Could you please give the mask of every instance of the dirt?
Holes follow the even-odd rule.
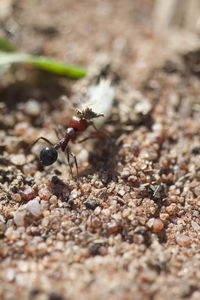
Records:
[[[1,15],[1,34],[9,38],[20,51],[38,54],[50,55],[68,62],[87,66],[89,73],[87,77],[76,81],[51,75],[28,66],[15,66],[1,75],[0,92],[0,287],[0,299],[61,300],[66,299],[161,299],[190,299],[195,300],[200,298],[200,244],[199,240],[200,224],[200,193],[199,98],[200,85],[198,63],[199,50],[190,49],[187,53],[172,51],[171,45],[167,46],[168,39],[152,28],[152,12],[154,1],[113,1],[88,0],[83,3],[79,1],[17,1],[7,1],[7,6]],[[73,177],[64,157],[60,152],[58,161],[50,167],[43,167],[38,157],[45,143],[31,144],[41,135],[56,144],[55,126],[67,127],[75,111],[72,106],[77,106],[91,84],[98,84],[100,78],[108,79],[115,90],[115,100],[110,116],[103,126],[97,138],[80,143],[70,143],[70,150],[76,154],[80,177],[76,178],[76,168],[73,164]],[[85,131],[79,138],[87,137],[90,131]]]

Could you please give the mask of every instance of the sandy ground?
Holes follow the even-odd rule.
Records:
[[[152,13],[153,1],[115,1],[88,0],[84,1],[33,1],[7,1],[1,13],[1,34],[10,38],[21,51],[54,56],[68,62],[85,65],[89,71],[88,77],[77,81],[52,76],[26,66],[6,71],[1,75],[0,92],[0,280],[0,299],[56,300],[73,299],[132,299],[137,300],[200,299],[200,187],[199,136],[200,122],[199,96],[200,86],[198,66],[199,62],[198,51],[185,55],[174,53],[162,35],[152,29]],[[67,126],[74,112],[61,96],[66,95],[71,103],[76,104],[85,94],[87,87],[98,82],[101,77],[109,79],[115,91],[115,101],[109,118],[103,127],[104,136],[82,143],[71,143],[70,148],[77,156],[80,175],[78,180],[72,176],[63,156],[51,167],[43,167],[37,158],[43,144],[37,144],[31,149],[27,147],[40,135],[56,142],[56,136],[53,128],[57,125]],[[80,137],[88,136],[87,132]]]

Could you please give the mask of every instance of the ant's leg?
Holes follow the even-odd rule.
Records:
[[[65,134],[65,130],[63,126],[59,124],[58,127],[58,129],[61,135],[63,136]]]
[[[105,130],[99,129],[96,127],[93,121],[90,121],[89,124],[90,125],[93,127],[96,133],[96,137],[102,138],[109,137],[109,135]]]
[[[80,143],[84,142],[90,139],[100,138],[104,138],[108,137],[108,134],[107,134],[103,131],[96,128],[94,124],[93,124],[94,125],[93,127],[95,128],[95,132],[92,132],[90,136],[86,137],[85,138],[78,141],[76,142]]]
[[[76,142],[81,143],[86,141],[90,139],[94,139],[98,137],[96,136],[89,136],[85,138]]]
[[[94,131],[98,131],[97,127],[95,126],[94,122],[90,121],[90,123],[89,124],[96,130]]]
[[[44,137],[40,137],[38,138],[31,144],[30,144],[26,150],[26,152],[29,151],[41,138],[43,140],[52,146],[54,146],[54,144]]]
[[[38,138],[25,149],[25,153],[28,153],[33,146],[41,139],[44,140],[44,141],[52,146],[54,146],[54,144],[44,137],[40,137]]]
[[[83,139],[78,141],[78,143],[81,143],[86,141],[90,139],[93,139],[99,137],[96,135],[92,135],[90,136],[89,136]],[[89,124],[90,125],[94,128],[97,133],[99,131],[96,127],[94,123],[95,122],[90,121]]]
[[[36,139],[37,140],[33,142],[32,145],[32,146],[35,145],[41,138],[43,140],[52,146],[55,145],[46,138],[44,137],[38,137],[40,138]]]
[[[61,136],[60,138],[60,133],[56,127],[53,128],[56,134],[58,140],[60,140]]]
[[[68,147],[66,150],[68,163],[70,168],[70,171],[73,178],[73,176],[72,167],[70,161],[70,154],[73,158],[75,163],[76,168],[77,178],[78,180],[79,174],[78,169],[78,165],[77,161],[76,156],[73,152],[72,153]]]
[[[55,132],[58,139],[58,145],[63,136],[64,135],[62,129],[63,129],[62,126],[58,125],[59,126],[56,126],[53,128]],[[58,160],[60,164],[61,163],[68,164],[65,162],[67,161],[62,158],[62,160]],[[68,163],[69,165],[69,162]]]
[[[70,161],[70,151],[68,147],[66,150],[67,157],[67,161],[70,169],[71,176],[73,177],[72,167]]]
[[[59,125],[53,128],[55,132],[58,139],[59,141],[64,135],[63,129],[61,125]]]
[[[75,163],[77,176],[77,181],[79,177],[78,167],[77,158],[76,160],[76,155],[72,152],[69,150],[70,154],[73,158]]]

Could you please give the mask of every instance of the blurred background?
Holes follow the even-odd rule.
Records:
[[[0,255],[2,259],[0,271],[0,299],[37,299],[52,300],[75,299],[133,299],[145,300],[200,299],[199,240],[200,222],[199,214],[200,192],[199,183],[200,177],[199,142],[200,122],[200,0],[0,0],[0,37],[5,37],[21,52],[50,56],[69,63],[85,66],[89,75],[80,80],[73,80],[45,72],[28,65],[15,65],[0,72],[0,182],[0,210],[4,212],[0,214]],[[80,175],[80,181],[73,180],[63,158],[51,167],[43,168],[39,161],[39,153],[44,144],[37,144],[28,152],[33,141],[42,136],[56,143],[57,138],[53,128],[57,125],[67,128],[74,111],[72,104],[77,105],[84,97],[88,89],[102,77],[109,78],[115,90],[115,100],[108,122],[104,124],[105,138],[94,139],[85,143],[70,143],[70,148],[77,156]],[[90,135],[86,130],[77,141]],[[106,97],[102,96],[98,98],[106,103]]]
[[[175,56],[176,52],[182,52],[197,48],[199,45],[200,23],[200,2],[196,0],[185,1],[181,0],[88,0],[81,1],[75,0],[37,0],[33,1],[29,0],[8,0],[4,1],[0,1],[0,35],[8,38],[15,44],[17,48],[23,51],[35,54],[42,54],[52,56],[71,63],[81,64],[86,66],[91,65],[97,60],[105,59],[105,55],[108,59],[120,63],[121,68],[127,76],[129,80],[136,84],[143,80],[144,76],[156,65],[162,63],[164,59]]]

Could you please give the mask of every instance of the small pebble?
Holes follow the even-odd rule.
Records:
[[[8,136],[6,137],[4,142],[6,146],[6,150],[10,153],[17,153],[19,149],[21,141],[22,141],[21,138],[13,136]]]
[[[8,240],[15,241],[19,238],[19,233],[16,231],[11,227],[10,227],[6,230],[5,235],[6,236]]]
[[[88,157],[88,151],[86,149],[82,149],[77,156],[77,159],[80,161],[87,161]]]
[[[17,202],[21,202],[22,198],[20,194],[18,193],[17,193],[13,195],[12,198],[13,200]]]
[[[32,163],[27,163],[29,164],[25,164],[23,167],[23,173],[26,175],[33,175],[35,174],[37,170],[37,166],[36,165]]]
[[[165,213],[160,213],[160,219],[163,221],[167,220],[169,218],[169,214]]]
[[[52,195],[50,198],[49,202],[52,204],[57,204],[58,203],[58,199],[56,195]]]
[[[133,239],[134,243],[138,244],[142,244],[144,241],[144,237],[140,234],[135,234]]]
[[[100,206],[96,207],[96,209],[94,210],[94,214],[97,215],[99,215],[101,212],[101,207]]]
[[[26,132],[29,126],[30,125],[26,122],[21,122],[17,124],[16,123],[15,129],[16,135],[19,136],[23,136]]]
[[[200,194],[200,187],[198,185],[196,188],[195,186],[194,192],[196,196],[199,196]]]
[[[17,226],[24,226],[24,220],[26,213],[26,209],[24,208],[23,210],[23,207],[21,207],[15,212],[14,217],[14,221]]]
[[[169,215],[173,215],[176,214],[177,210],[177,205],[174,203],[170,204],[166,209],[166,210]]]
[[[6,224],[4,222],[0,221],[0,234],[3,234],[6,229]]]
[[[164,226],[163,222],[159,219],[154,219],[152,227],[154,233],[158,233],[159,232],[164,228]]]
[[[200,227],[195,221],[191,221],[191,225],[193,228],[194,229],[197,231],[200,231]]]
[[[37,249],[38,253],[42,255],[42,254],[46,253],[47,249],[47,247],[46,243],[42,242],[37,245]]]
[[[107,228],[109,232],[110,233],[114,233],[118,231],[119,229],[119,225],[118,227],[117,223],[113,220],[107,224]]]
[[[24,109],[25,113],[29,115],[29,116],[36,117],[40,114],[41,110],[41,106],[40,105],[36,100],[32,99],[29,100],[29,101],[25,103],[25,107]]]
[[[32,199],[36,196],[36,192],[35,191],[32,187],[26,185],[19,190],[19,194],[20,194],[23,201],[28,201]]]
[[[24,154],[14,154],[16,155],[11,155],[10,157],[11,163],[15,165],[20,166],[24,165],[26,163],[26,159]]]
[[[44,200],[48,200],[51,196],[52,195],[50,191],[46,188],[41,188],[38,193],[39,197]]]
[[[181,234],[179,235],[177,235],[176,238],[176,242],[181,246],[189,246],[191,241],[190,239],[191,238],[185,235]]]
[[[99,206],[98,202],[95,200],[91,200],[93,199],[88,198],[84,203],[86,207],[93,210],[98,206]]]
[[[27,203],[27,208],[31,213],[32,215],[36,216],[36,217],[41,215],[41,207],[39,203],[38,198],[37,200],[36,198],[32,200]]]
[[[88,193],[91,189],[91,185],[89,184],[83,184],[82,186],[82,190],[84,193]]]
[[[65,239],[63,234],[60,232],[58,232],[56,238],[57,240],[62,241]]]

